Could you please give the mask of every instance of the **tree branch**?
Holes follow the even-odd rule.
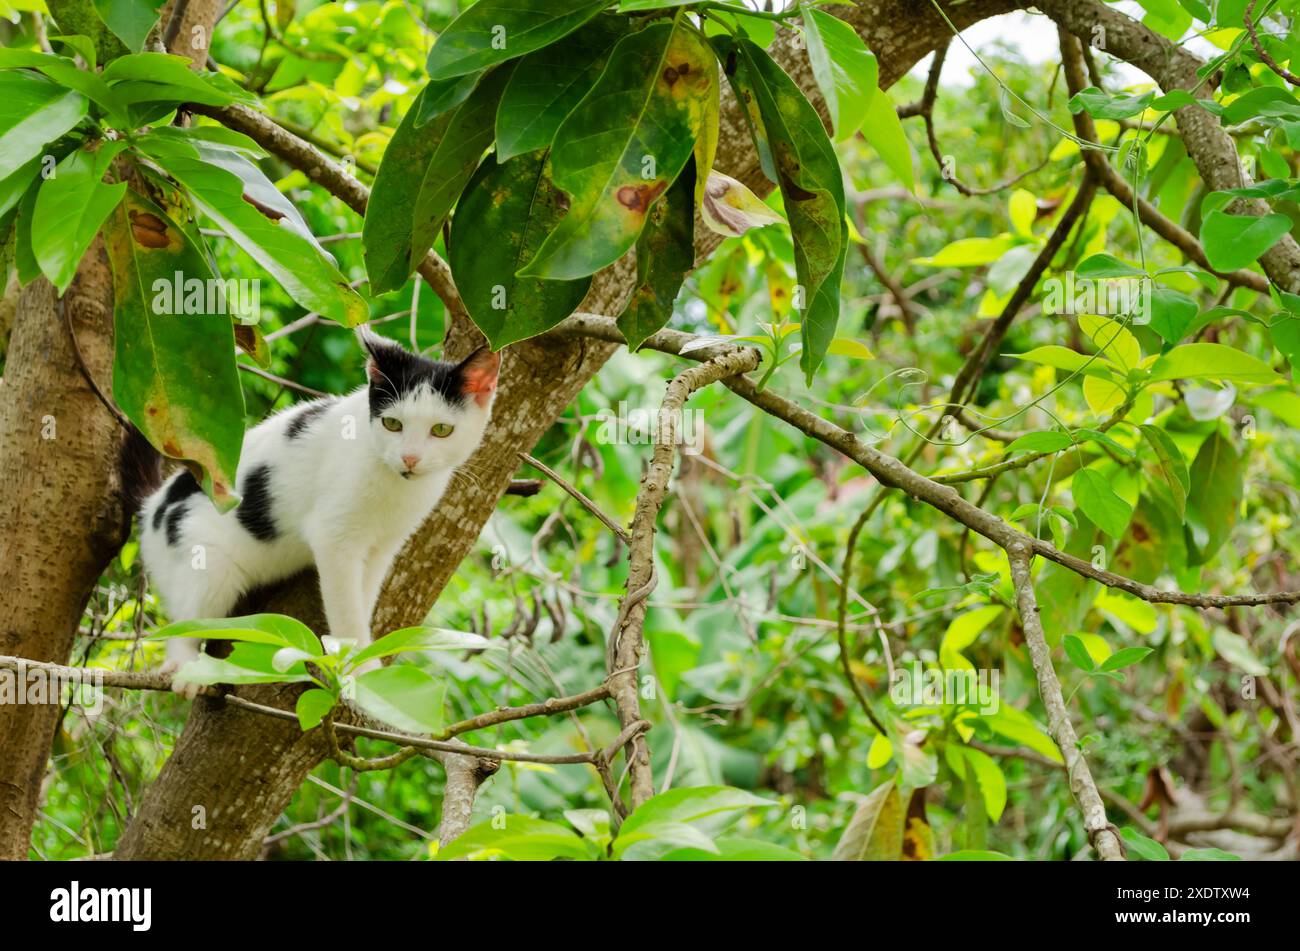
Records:
[[[1090,842],[1104,861],[1124,860],[1124,847],[1117,828],[1107,820],[1104,806],[1081,750],[1066,707],[1060,684],[1054,670],[1042,626],[1030,572],[1032,553],[1026,545],[1015,545],[1007,549],[1022,626],[1048,719],[1049,730],[1065,758],[1069,782],[1073,795],[1083,812],[1084,824]]]

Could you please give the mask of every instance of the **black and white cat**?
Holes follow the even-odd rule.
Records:
[[[219,513],[187,470],[175,475],[144,500],[141,510],[141,558],[173,621],[229,616],[244,593],[316,565],[330,634],[369,644],[372,613],[385,575],[404,542],[439,502],[454,473],[479,446],[489,421],[498,376],[499,356],[482,347],[459,364],[428,360],[366,330],[358,337],[368,353],[367,384],[347,395],[296,405],[265,420],[246,434],[235,483],[242,500],[232,512]],[[198,656],[197,640],[173,637],[167,641],[164,671],[173,673],[173,689],[192,697],[196,688],[175,675],[182,665]]]

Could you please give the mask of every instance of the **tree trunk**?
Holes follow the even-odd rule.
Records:
[[[96,238],[62,300],[43,277],[33,282],[19,294],[0,393],[0,582],[6,609],[0,621],[0,653],[66,664],[90,592],[129,534],[131,515],[124,504],[118,464],[124,433],[87,381],[80,360],[103,394],[110,391],[113,354],[113,282],[102,240]],[[26,859],[41,784],[61,707],[56,704],[0,704],[0,859]],[[206,32],[187,31],[173,50],[206,59],[206,39],[220,9],[220,0],[190,0],[186,15],[187,26],[205,26]]]

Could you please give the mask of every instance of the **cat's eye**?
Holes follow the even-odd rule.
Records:
[[[450,435],[454,430],[454,426],[447,423],[436,423],[431,429],[431,435],[440,438],[444,438]]]
[[[392,417],[382,417],[381,422],[385,429],[391,432],[400,432],[402,429],[402,424],[400,420]]]

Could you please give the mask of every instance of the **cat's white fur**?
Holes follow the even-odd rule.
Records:
[[[267,464],[275,539],[259,541],[240,522],[235,511],[219,513],[204,494],[185,498],[177,545],[169,544],[165,523],[155,529],[153,514],[166,496],[171,479],[145,500],[141,512],[141,557],[173,620],[228,617],[244,592],[285,578],[315,564],[330,634],[369,643],[372,613],[387,572],[404,542],[440,501],[455,471],[478,447],[490,418],[498,360],[491,354],[478,357],[478,391],[467,393],[461,406],[453,405],[428,386],[415,387],[372,419],[368,386],[329,402],[294,439],[286,434],[305,407],[300,404],[272,416],[246,433],[235,485],[243,488],[249,475]],[[173,674],[198,655],[198,642],[188,637],[167,640],[165,670]],[[372,382],[384,387],[382,367],[372,358],[368,368]],[[389,432],[381,422],[383,416],[401,420],[402,432]],[[173,688],[191,697],[196,687],[175,677]],[[441,422],[455,427],[446,437],[432,436],[431,429]]]

